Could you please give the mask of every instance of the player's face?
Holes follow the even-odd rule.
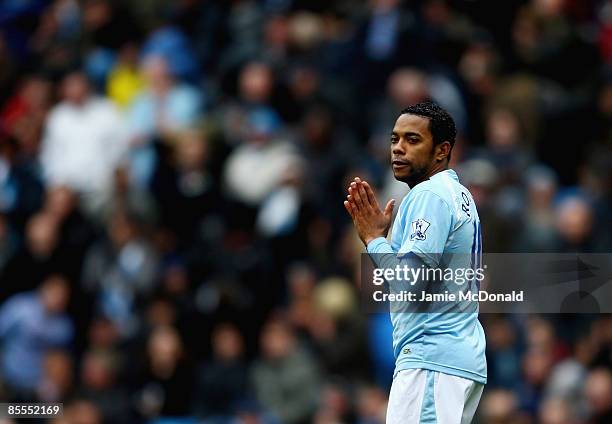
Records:
[[[433,139],[429,127],[429,119],[421,116],[407,114],[403,114],[398,117],[392,132],[390,148],[392,169],[396,179],[406,183],[412,187],[425,178],[434,163],[434,150]]]

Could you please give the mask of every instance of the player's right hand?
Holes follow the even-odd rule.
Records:
[[[372,187],[365,181],[363,181],[357,176],[348,188],[348,192],[347,199],[344,203],[345,208],[350,215],[360,238],[365,245],[376,238],[381,237],[386,237],[391,224],[392,217],[395,200],[391,199],[386,205],[384,210],[381,210]]]

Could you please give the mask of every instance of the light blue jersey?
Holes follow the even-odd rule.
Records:
[[[473,198],[467,189],[460,184],[456,172],[448,169],[413,187],[400,204],[393,227],[390,245],[383,237],[374,240],[368,244],[368,253],[373,254],[394,253],[400,261],[413,253],[429,267],[446,269],[473,268],[479,265],[482,250],[480,222]],[[485,337],[483,329],[478,319],[477,304],[472,304],[474,312],[442,312],[432,307],[431,312],[407,313],[391,313],[393,328],[393,345],[396,362],[395,372],[406,369],[428,369],[473,380],[485,385],[486,379]],[[476,281],[455,286],[459,290],[477,291],[479,287]]]

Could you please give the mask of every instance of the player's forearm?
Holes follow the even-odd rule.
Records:
[[[418,269],[428,266],[416,255],[410,254],[399,257],[385,238],[380,237],[368,243],[367,250],[369,255],[378,269],[389,269],[393,270],[400,269]],[[417,277],[417,281],[413,281],[410,285],[402,284],[402,288],[406,289],[408,287],[420,287],[419,282]],[[387,279],[386,280],[391,286],[396,281]],[[409,274],[413,276],[416,274]]]
[[[396,252],[394,252],[392,247],[384,237],[379,237],[374,239],[367,244],[366,249],[368,253],[376,265],[380,268],[381,259],[390,260],[385,257],[388,255],[396,256]]]

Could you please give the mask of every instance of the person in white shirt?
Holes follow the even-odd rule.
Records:
[[[47,186],[63,185],[72,189],[82,197],[83,203],[87,210],[97,214],[109,199],[112,192],[114,173],[129,149],[127,134],[122,117],[114,104],[105,98],[93,94],[86,76],[80,70],[67,75],[62,82],[62,101],[51,110],[46,122],[40,157],[44,180]]]

